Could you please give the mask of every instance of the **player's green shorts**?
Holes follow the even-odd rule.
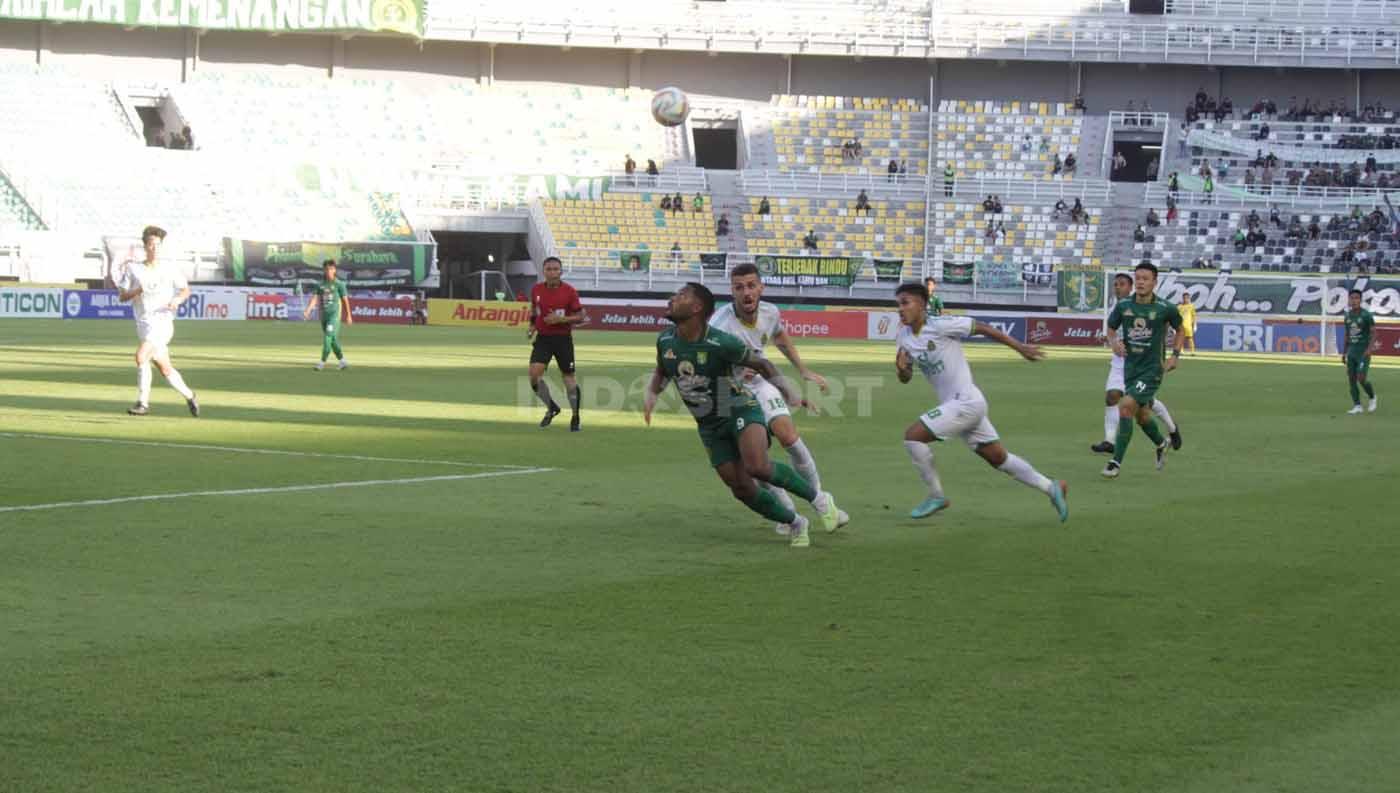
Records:
[[[1364,356],[1354,356],[1350,354],[1346,356],[1346,365],[1348,376],[1356,378],[1358,380],[1363,380],[1367,377],[1369,369],[1369,359]]]
[[[1155,398],[1155,393],[1160,387],[1162,377],[1161,373],[1125,373],[1124,384],[1124,394],[1133,399],[1139,406],[1150,406]]]
[[[323,334],[330,336],[334,336],[338,335],[341,325],[341,318],[339,316],[329,319],[322,317],[320,323]]]
[[[698,426],[698,432],[708,454],[712,468],[740,459],[738,440],[740,433],[750,425],[757,425],[765,428],[763,412],[756,402],[751,401],[745,405],[733,407],[731,415],[707,420]]]

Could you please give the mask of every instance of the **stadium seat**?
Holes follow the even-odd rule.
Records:
[[[1071,223],[1067,212],[1055,219],[1053,203],[1006,203],[1002,213],[986,213],[980,204],[945,200],[935,202],[930,206],[928,226],[931,237],[930,254],[934,261],[973,262],[991,259],[1008,260],[1023,266],[1052,265],[1056,266],[1083,265],[1101,266],[1101,260],[1096,250],[1096,239],[1102,215],[1097,207],[1085,207],[1090,219],[1084,224]],[[988,220],[1005,224],[1006,236],[993,242],[984,234]]]
[[[1082,116],[1067,103],[976,100],[942,100],[935,121],[935,172],[940,172],[950,162],[960,177],[974,176],[1003,177],[1050,180],[1074,178],[1072,173],[1052,174],[1054,156],[1059,155],[1062,160],[1072,153],[1082,162],[1086,154],[1080,151]]]
[[[698,253],[717,251],[714,218],[710,196],[705,195],[705,210],[695,214],[691,207],[692,195],[686,196],[686,210],[678,214],[659,209],[661,193],[611,193],[597,200],[553,199],[542,202],[550,231],[557,249],[564,251],[565,258],[569,249],[650,250],[657,259],[665,257],[668,262],[672,246],[679,241],[685,261],[694,261]]]
[[[856,213],[851,198],[770,197],[771,215],[758,215],[760,197],[747,196],[748,208],[743,217],[749,252],[757,254],[799,254],[804,252],[803,239],[810,230],[815,230],[820,240],[818,250],[823,254],[903,259],[907,262],[924,256],[923,220],[925,205],[922,200],[871,199],[872,213]]]

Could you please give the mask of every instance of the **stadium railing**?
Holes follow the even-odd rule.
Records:
[[[755,2],[700,3],[678,0],[656,0],[646,3],[597,3],[566,9],[554,4],[529,4],[498,2],[470,4],[431,3],[426,28],[428,38],[490,41],[510,43],[634,48],[856,55],[860,54],[924,56],[930,47],[928,3],[902,3]]]
[[[1371,22],[1395,16],[1395,5],[1384,0],[1166,0],[1166,13],[1178,17],[1210,17],[1232,19],[1273,20],[1311,20],[1333,22],[1349,20]]]
[[[1211,195],[1195,190],[1177,191],[1176,200],[1179,207],[1258,207],[1268,205],[1303,208],[1346,207],[1357,205],[1368,207],[1383,205],[1387,194],[1393,200],[1400,200],[1400,189],[1388,190],[1357,188],[1342,188],[1283,185],[1275,184],[1268,193],[1258,186],[1247,190],[1242,185],[1218,185]],[[1145,203],[1150,206],[1165,206],[1167,192],[1165,184],[1155,182],[1148,184],[1144,197]]]
[[[1221,63],[1286,66],[1386,66],[1400,64],[1400,20],[1349,28],[1328,24],[1232,23],[1216,20],[1147,23],[1135,20],[1112,21],[1099,17],[1080,19],[960,15],[938,19],[933,27],[934,57],[1017,58],[1035,60],[1089,60],[1144,63]]]
[[[740,193],[747,195],[767,195],[816,196],[848,195],[852,197],[862,189],[873,195],[895,196],[920,199],[925,193],[927,180],[923,174],[897,174],[891,177],[887,174],[865,173],[803,173],[769,170],[747,170],[739,172],[736,185]]]
[[[1121,111],[1110,111],[1109,118],[1111,127],[1116,130],[1123,129],[1127,130],[1136,129],[1165,129],[1169,124],[1169,115],[1163,112]]]
[[[1005,201],[1023,201],[1060,198],[1069,199],[1078,198],[1093,205],[1106,203],[1112,194],[1112,184],[1106,180],[1083,179],[1046,181],[1029,179],[1014,179],[978,176],[956,179],[954,195],[958,197],[974,196],[980,198],[988,194],[998,195]],[[941,179],[935,177],[930,195],[931,202],[943,196]]]
[[[709,183],[704,168],[677,166],[673,165],[662,169],[658,175],[652,176],[640,171],[629,175],[622,171],[614,171],[603,175],[610,179],[610,190],[622,192],[674,192],[678,191],[687,195],[709,191]]]

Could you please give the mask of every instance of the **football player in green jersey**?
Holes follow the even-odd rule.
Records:
[[[715,298],[707,286],[689,282],[671,297],[667,316],[675,325],[659,334],[656,344],[656,365],[645,397],[644,419],[649,426],[657,399],[667,383],[672,381],[694,419],[713,468],[738,500],[763,517],[789,525],[790,544],[794,547],[809,547],[808,521],[755,482],[761,481],[781,488],[813,504],[828,532],[838,528],[840,513],[831,494],[816,489],[793,468],[768,457],[770,434],[760,407],[735,373],[735,367],[747,367],[778,387],[789,404],[811,407],[767,358],[752,352],[744,341],[707,324],[715,309]]]
[[[1353,406],[1347,414],[1359,414],[1363,412],[1359,389],[1364,389],[1369,398],[1368,411],[1373,412],[1377,411],[1378,403],[1374,388],[1368,380],[1374,324],[1374,315],[1362,307],[1363,292],[1353,288],[1348,295],[1349,309],[1343,317],[1346,331],[1345,351],[1342,357],[1346,367]]]
[[[1155,297],[1158,269],[1145,260],[1134,269],[1134,295],[1119,302],[1108,318],[1108,340],[1115,353],[1124,357],[1124,393],[1118,404],[1119,422],[1113,457],[1102,472],[1105,478],[1116,478],[1133,432],[1134,420],[1156,446],[1156,468],[1163,469],[1169,444],[1157,427],[1151,407],[1164,375],[1177,367],[1184,340],[1181,315],[1175,305]],[[1165,342],[1169,326],[1176,331],[1171,358],[1165,358]]]
[[[320,361],[312,368],[318,371],[322,370],[330,353],[334,352],[338,360],[338,368],[344,370],[349,365],[343,354],[338,339],[343,314],[345,325],[353,324],[351,302],[345,282],[337,279],[337,267],[333,258],[323,261],[324,280],[316,287],[311,300],[306,306],[303,312],[304,319],[308,318],[313,310],[320,306],[320,321],[323,332],[323,344]]]

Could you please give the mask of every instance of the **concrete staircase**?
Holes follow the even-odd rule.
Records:
[[[1144,219],[1146,211],[1143,205],[1146,184],[1131,182],[1115,182],[1110,198],[1111,204],[1105,207],[1100,219],[1096,240],[1096,251],[1105,267],[1116,269],[1127,268],[1134,264],[1134,245],[1133,230]]]
[[[747,239],[743,216],[748,207],[746,198],[738,191],[738,172],[725,170],[707,170],[711,199],[711,210],[716,224],[721,214],[727,214],[730,226],[729,236],[717,237],[717,248],[719,252],[734,253],[747,252]]]
[[[1080,130],[1080,143],[1076,155],[1079,162],[1077,177],[1089,179],[1104,179],[1109,178],[1104,170],[1103,155],[1106,138],[1109,133],[1109,121],[1107,115],[1091,115],[1083,117]]]

